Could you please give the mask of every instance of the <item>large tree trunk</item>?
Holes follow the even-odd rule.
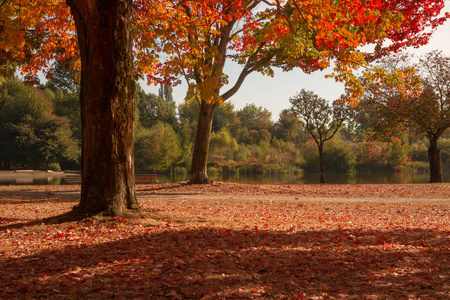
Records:
[[[431,138],[430,139],[430,146],[428,150],[428,154],[430,167],[430,183],[438,183],[443,182],[442,169],[441,156],[441,152],[439,148],[438,150],[437,143],[437,139]]]
[[[324,169],[323,152],[323,144],[319,144],[318,147],[319,157],[319,161],[320,177],[320,181],[318,182],[322,183],[320,184],[325,183],[324,173]]]
[[[82,63],[80,96],[81,104],[82,132],[82,178],[81,201],[77,208],[81,212],[89,215],[102,214],[117,216],[122,215],[125,201],[128,208],[138,209],[135,189],[134,172],[134,128],[135,88],[133,68],[131,25],[130,24],[132,4],[132,0],[67,0],[75,20]]]
[[[211,183],[212,181],[208,178],[207,171],[207,163],[208,155],[211,133],[213,117],[214,110],[215,108],[214,104],[201,102],[198,123],[193,152],[191,171],[190,184],[198,184]]]

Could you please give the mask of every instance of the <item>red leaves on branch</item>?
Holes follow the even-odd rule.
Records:
[[[244,1],[240,0],[194,1],[139,0],[134,2],[134,18],[137,74],[149,76],[150,80],[165,83],[178,83],[181,76],[197,83],[197,88],[207,94],[212,90],[211,86],[223,86],[222,66],[227,56],[242,64],[246,71],[255,71],[271,75],[273,66],[288,70],[298,66],[306,72],[327,68],[332,60],[338,60],[334,75],[337,80],[344,81],[350,87],[356,87],[349,72],[373,59],[373,55],[359,53],[356,48],[370,43],[379,45],[375,58],[406,47],[416,47],[427,43],[433,30],[448,18],[448,14],[441,16],[440,12],[444,6],[444,0],[411,1],[407,0],[384,1],[376,0],[346,0],[338,2],[331,0],[276,1],[272,3],[260,0]],[[13,0],[2,4],[0,28],[1,74],[10,74],[18,65],[23,67],[23,73],[34,74],[39,70],[51,73],[51,61],[55,59],[72,61],[74,67],[79,68],[77,44],[73,21],[65,1],[54,0],[50,1],[37,0],[31,1]]]
[[[22,74],[36,74],[38,70],[42,70],[46,73],[51,73],[51,61],[55,59],[60,60],[67,60],[74,61],[74,68],[80,68],[80,63],[76,62],[78,59],[78,51],[73,20],[68,7],[64,1],[53,0],[45,1],[41,0],[25,1],[13,0],[15,1],[7,1],[1,4],[0,23],[0,51],[1,55],[0,62],[0,75],[6,75],[12,68],[15,72],[18,66],[22,68]]]

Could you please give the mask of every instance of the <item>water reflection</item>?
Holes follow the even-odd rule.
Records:
[[[429,181],[429,173],[402,173],[380,172],[366,172],[364,173],[326,173],[325,176],[326,183],[331,184],[403,184],[426,183]],[[319,183],[320,175],[317,173],[307,173],[303,174],[241,174],[237,175],[217,174],[209,174],[211,179],[220,181],[257,184],[315,184]],[[185,181],[189,180],[188,174],[176,174],[172,175],[166,174],[158,174],[158,180],[162,183]],[[450,174],[444,173],[444,182],[449,182],[450,178]]]
[[[331,184],[403,184],[426,183],[429,181],[429,173],[400,173],[378,172],[368,172],[366,173],[353,173],[349,174],[337,173],[329,173],[325,174],[326,183]],[[315,184],[319,183],[319,173],[307,173],[305,174],[232,174],[210,174],[211,180],[253,184]],[[25,175],[21,176],[0,176],[0,185],[63,185],[68,184],[63,175],[53,176],[28,176]],[[158,174],[158,179],[160,183],[166,183],[184,181],[189,180],[189,174]],[[444,182],[450,182],[450,173],[444,173]]]
[[[0,185],[57,185],[66,184],[64,178],[60,177],[61,176],[55,177],[50,176],[46,177],[24,176],[18,177],[12,177],[0,176]]]

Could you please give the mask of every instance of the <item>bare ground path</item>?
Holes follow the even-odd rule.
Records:
[[[212,185],[192,186],[183,183],[136,186],[142,209],[138,212],[127,212],[124,218],[88,218],[75,222],[57,223],[45,222],[47,218],[68,212],[79,200],[80,186],[0,186],[0,299],[372,299],[450,299],[450,184],[423,185],[249,185],[218,182]]]

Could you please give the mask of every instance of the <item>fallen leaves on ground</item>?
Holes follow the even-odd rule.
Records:
[[[79,186],[0,186],[0,299],[300,299],[450,299],[450,186],[445,184],[421,185],[249,185],[218,182],[212,185],[162,184],[137,186],[139,201],[142,207],[138,212],[127,211],[123,218],[88,218],[75,222],[51,223],[48,218],[68,212],[79,200]]]

